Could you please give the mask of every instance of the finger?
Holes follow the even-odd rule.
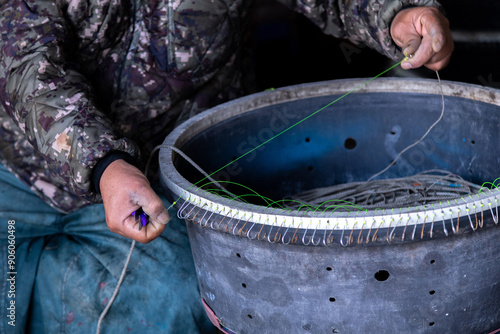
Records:
[[[429,37],[430,35],[432,48],[435,53],[439,53],[442,49],[445,44],[446,39],[446,35],[443,27],[443,23],[439,18],[439,17],[435,15],[427,15],[422,17],[422,22],[423,30],[426,31]]]
[[[427,62],[423,62],[425,66],[432,70],[439,70],[445,67],[449,61],[454,48],[453,41],[449,29],[445,30],[450,26],[448,21],[443,15],[428,15],[421,20],[425,31],[427,31],[430,38],[433,53]]]
[[[160,224],[154,221],[150,220],[146,226],[139,230],[139,226],[141,222],[136,220],[133,216],[130,216],[125,219],[123,223],[124,228],[117,232],[123,236],[137,241],[138,242],[145,244],[150,242],[156,238],[162,233],[165,228],[165,225]]]
[[[125,214],[120,223],[108,223],[108,227],[111,232],[118,234],[125,237],[139,241],[137,238],[140,235],[134,231],[138,231],[139,222],[131,215]],[[108,218],[107,216],[107,221],[111,221]]]
[[[448,47],[450,51],[442,51],[438,53],[435,53],[435,44],[428,38],[424,38],[420,46],[416,52],[409,58],[402,63],[402,67],[406,69],[415,68],[419,67],[423,65],[432,70],[439,70],[445,67],[449,62],[451,57],[451,53],[453,49],[453,44]]]
[[[150,220],[163,225],[167,224],[170,219],[168,212],[164,205],[162,201],[154,191],[149,187],[144,187],[141,193],[136,198],[136,203],[141,206],[144,212],[149,216]]]
[[[420,67],[425,64],[428,63],[434,54],[431,41],[429,37],[424,37],[419,44],[418,48],[413,52],[409,52],[405,54],[408,58],[401,64],[404,69],[416,68]],[[413,55],[410,57],[407,56]],[[410,48],[411,51],[411,47]]]
[[[426,64],[424,65],[431,70],[436,71],[443,69],[449,62],[450,61],[450,57],[449,56],[444,59],[436,62],[430,62]]]
[[[410,38],[404,44],[402,51],[403,53],[406,57],[413,56],[418,49],[421,43],[421,37],[418,35],[407,36]]]
[[[414,67],[414,62],[410,61],[421,45],[421,40],[420,36],[414,34],[413,38],[412,38],[405,43],[403,48],[402,51],[406,58],[405,59],[401,65],[403,69],[410,69]]]
[[[395,22],[391,28],[391,34],[395,43],[402,48],[402,52],[407,59],[404,60],[401,66],[405,69],[413,68],[413,62],[409,62],[410,58],[415,54],[421,45],[422,41],[422,37],[420,35],[415,29],[412,24],[409,24],[399,21]]]
[[[166,227],[166,225],[165,224],[161,224],[154,220],[152,220],[145,226],[144,230],[145,236],[149,239],[147,240],[152,240],[156,238],[163,232]]]

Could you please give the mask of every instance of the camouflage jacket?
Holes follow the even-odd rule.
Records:
[[[91,185],[92,169],[100,158],[113,151],[124,151],[135,157],[146,156],[178,123],[207,108],[248,93],[243,85],[242,38],[249,17],[252,1],[236,0],[225,1],[215,0],[84,0],[0,0],[0,26],[2,37],[0,48],[0,161],[49,204],[62,212],[70,212],[101,199]],[[389,35],[389,25],[395,14],[405,6],[440,6],[433,0],[281,0],[284,4],[308,17],[326,33],[367,45],[394,59],[402,57]]]

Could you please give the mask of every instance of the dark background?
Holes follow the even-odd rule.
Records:
[[[252,36],[253,54],[258,90],[279,87],[301,83],[344,78],[356,78],[373,77],[395,63],[367,47],[356,46],[347,41],[324,35],[320,30],[306,19],[272,0],[258,0],[253,22]],[[500,0],[441,0],[449,20],[455,44],[455,50],[449,65],[439,73],[443,80],[458,81],[496,88],[500,88]],[[435,78],[435,72],[425,69],[406,71],[399,68],[389,72],[386,76],[424,77]]]

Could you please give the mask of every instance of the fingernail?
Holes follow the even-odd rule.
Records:
[[[167,224],[169,220],[169,214],[165,211],[159,215],[157,219],[158,223],[163,224]]]
[[[440,40],[436,40],[433,44],[433,48],[435,52],[439,52],[442,48],[443,46],[443,42]]]
[[[413,68],[413,65],[408,61],[404,61],[401,65],[403,69],[409,69]]]

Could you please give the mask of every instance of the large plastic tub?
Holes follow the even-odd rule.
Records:
[[[446,110],[443,119],[422,142],[406,153],[381,178],[403,177],[431,169],[448,170],[474,183],[490,182],[480,193],[446,202],[381,210],[346,210],[334,205],[327,210],[300,211],[283,209],[272,203],[308,189],[342,183],[365,180],[388,165],[401,150],[421,137],[441,113],[441,89],[435,80],[407,80],[386,78],[372,81],[319,112],[322,107],[363,84],[366,80],[344,80],[301,85],[256,94],[218,106],[189,120],[174,130],[163,143],[181,150],[209,173],[219,170],[213,177],[240,199],[235,199],[215,186],[178,154],[168,147],[160,151],[161,178],[165,188],[179,209],[179,216],[186,218],[202,296],[215,323],[229,333],[487,333],[500,327],[500,230],[498,222],[499,191],[494,182],[500,175],[500,91],[461,83],[443,82]],[[250,149],[265,142],[256,151]]]

